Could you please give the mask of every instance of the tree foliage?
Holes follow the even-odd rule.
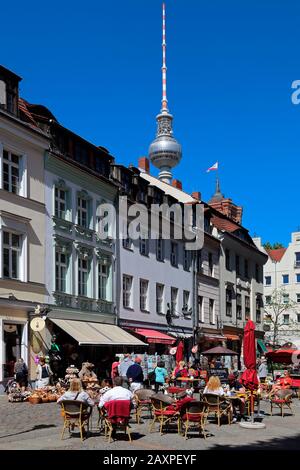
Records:
[[[267,242],[263,245],[266,250],[274,250],[282,248],[284,248],[284,246],[279,242],[277,242],[273,243],[273,244],[268,241],[269,242]]]

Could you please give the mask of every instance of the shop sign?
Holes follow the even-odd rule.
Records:
[[[45,320],[39,317],[35,318],[33,318],[30,323],[30,327],[33,331],[38,332],[43,330],[45,326]]]
[[[228,381],[228,369],[226,368],[218,369],[212,368],[214,369],[209,369],[209,376],[218,376],[222,384],[223,383]]]

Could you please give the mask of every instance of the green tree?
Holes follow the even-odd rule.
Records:
[[[263,245],[266,250],[275,250],[277,249],[284,248],[284,247],[280,242],[276,242],[272,244],[269,241],[267,242]]]

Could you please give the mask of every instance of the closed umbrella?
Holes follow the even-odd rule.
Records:
[[[241,383],[244,385],[245,389],[250,390],[251,419],[251,423],[240,423],[240,426],[250,428],[263,428],[266,426],[261,423],[254,423],[254,391],[258,389],[259,382],[256,370],[256,354],[255,331],[255,326],[254,321],[248,320],[244,330],[243,346],[244,360],[244,364],[246,369],[242,375],[241,379]]]
[[[180,341],[177,347],[176,356],[176,361],[177,363],[183,360],[184,356],[184,345],[182,341]]]

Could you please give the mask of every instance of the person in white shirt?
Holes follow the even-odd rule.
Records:
[[[107,403],[110,401],[117,400],[128,400],[133,401],[133,393],[129,390],[122,387],[122,383],[123,383],[122,377],[116,377],[113,382],[113,388],[109,390],[102,395],[100,399],[99,406],[99,408],[101,408]]]

